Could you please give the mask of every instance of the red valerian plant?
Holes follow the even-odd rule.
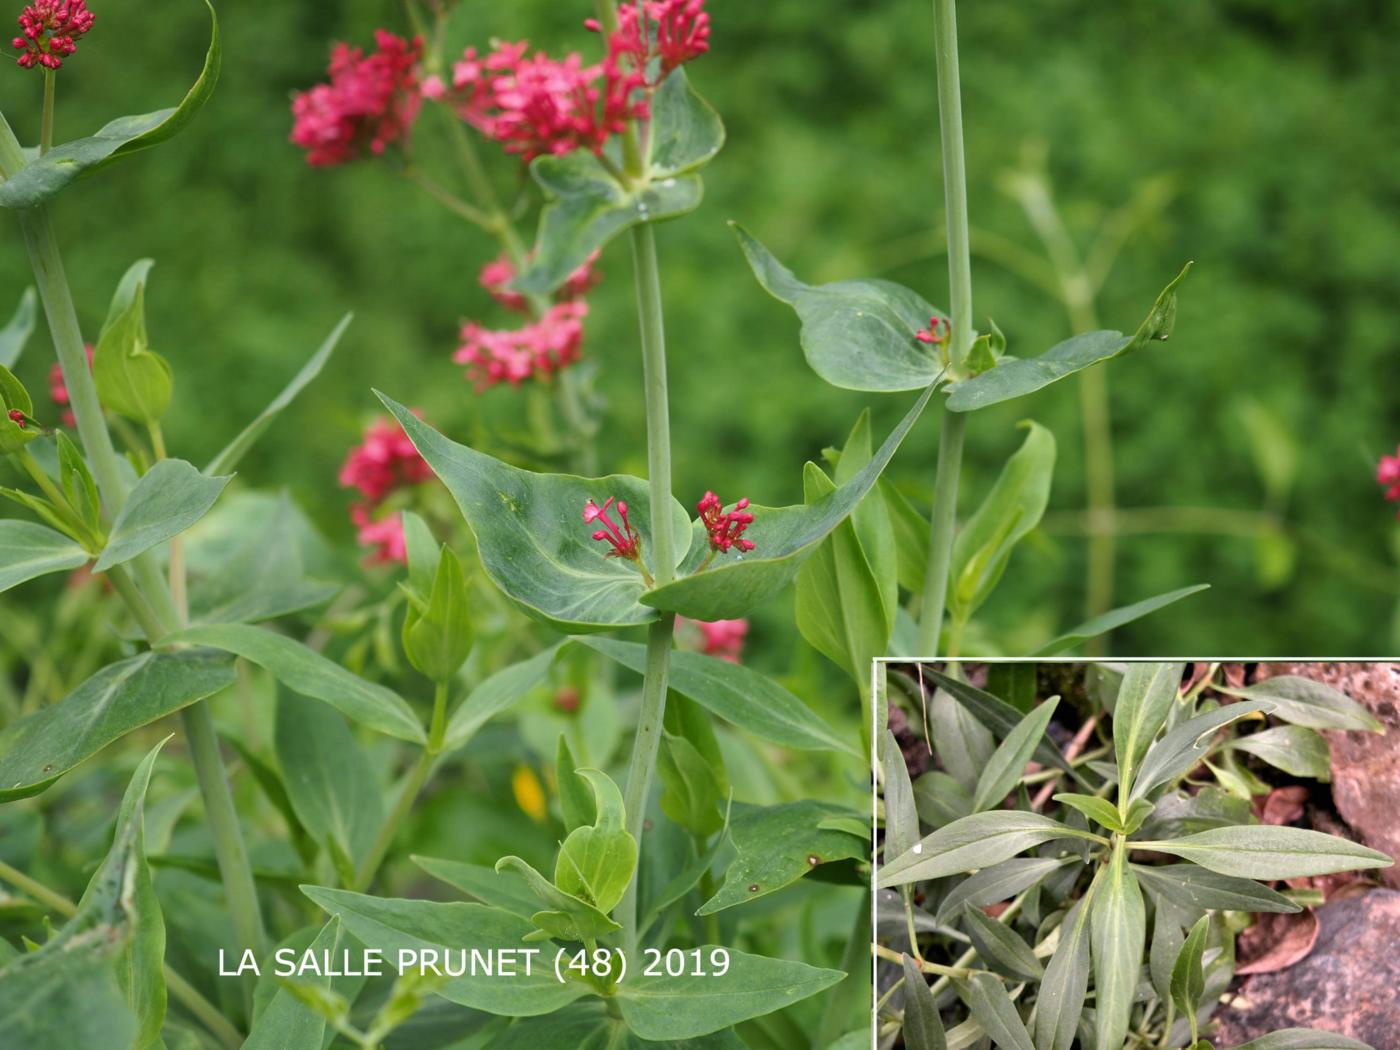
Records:
[[[1388,501],[1400,502],[1400,447],[1398,445],[1396,455],[1382,455],[1378,463],[1376,474],[1376,481],[1384,489],[1384,498]],[[1400,518],[1400,511],[1396,514]]]
[[[596,524],[600,526],[592,535],[593,540],[608,544],[609,548],[604,557],[615,557],[641,564],[641,543],[639,535],[629,522],[627,502],[609,496],[601,506],[591,499],[586,502],[582,514],[584,524]],[[621,527],[609,517],[609,512],[615,503],[621,522]]]
[[[351,506],[350,515],[360,545],[370,549],[369,564],[404,563],[408,557],[401,515],[396,510],[386,514],[375,512],[396,491],[432,480],[433,474],[399,425],[391,420],[377,419],[366,429],[362,442],[350,451],[339,473],[338,479],[341,486],[358,490],[366,499]]]
[[[678,623],[678,632],[683,630],[698,636],[699,650],[705,654],[733,663],[739,663],[743,649],[750,624],[746,618],[712,621],[701,621],[679,618]]]
[[[61,67],[63,58],[72,55],[76,49],[76,41],[90,30],[94,21],[94,14],[86,8],[86,0],[37,0],[21,12],[18,21],[22,32],[12,40],[13,47],[22,52],[16,61],[20,67],[56,70]]]
[[[460,344],[452,359],[457,363],[468,365],[467,376],[474,384],[478,392],[500,383],[516,386],[529,379],[546,379],[579,360],[583,336],[583,320],[589,309],[583,301],[567,301],[550,306],[539,319],[516,329],[500,330],[487,329],[474,322],[463,323],[460,333]]]

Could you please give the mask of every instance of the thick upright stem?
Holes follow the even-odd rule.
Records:
[[[47,154],[52,147],[54,118],[56,78],[54,70],[46,68],[44,72],[44,92],[41,127],[40,156]]]
[[[934,0],[938,90],[950,283],[950,313],[951,317],[950,360],[955,372],[961,367],[972,341],[972,287],[955,8],[955,0]],[[956,520],[956,504],[966,420],[962,414],[945,411],[942,420],[928,559],[920,627],[921,655],[934,656],[938,654]]]

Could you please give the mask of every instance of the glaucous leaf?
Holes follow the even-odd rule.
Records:
[[[440,549],[432,585],[424,594],[411,594],[402,629],[402,644],[410,663],[426,677],[435,682],[449,683],[470,654],[474,641],[474,633],[467,582],[459,558],[445,543]]]
[[[1022,712],[1003,700],[960,679],[931,668],[923,668],[923,675],[948,692],[982,724],[1003,737],[1011,732],[1022,720]],[[1069,773],[1077,780],[1081,779],[1080,774],[1065,758],[1058,746],[1048,739],[1041,739],[1033,752],[1034,759],[1044,765],[1050,765]]]
[[[682,736],[663,731],[662,743],[658,752],[656,772],[661,789],[659,801],[662,811],[669,819],[702,839],[714,834],[725,823],[722,809],[725,799],[713,766],[691,741]]]
[[[534,929],[530,922],[509,912],[481,904],[379,898],[326,887],[302,886],[302,892],[327,913],[339,917],[347,931],[367,947],[383,949],[386,959],[396,959],[398,950],[457,949],[467,946],[486,952],[519,949]],[[519,956],[518,976],[506,977],[470,973],[447,979],[436,991],[448,1000],[493,1014],[521,1017],[552,1013],[588,993],[587,987],[574,981],[559,984],[549,966],[533,965],[529,976],[524,973],[524,956]]]
[[[930,826],[941,827],[971,814],[971,794],[953,777],[938,770],[932,770],[920,776],[914,783],[915,805],[921,819]]]
[[[939,905],[935,917],[940,923],[956,913],[964,904],[979,908],[1010,899],[1066,865],[1082,863],[1078,857],[1061,858],[1012,858],[982,869],[960,882],[950,891]]]
[[[1049,723],[1058,704],[1059,697],[1052,697],[1025,715],[996,749],[979,778],[973,797],[973,811],[980,811],[996,805],[1010,793],[1019,781],[1032,754],[1045,735]]]
[[[1043,975],[1043,969],[1030,946],[1009,925],[988,916],[979,908],[967,904],[963,909],[962,918],[963,926],[982,961],[992,970],[1016,981],[1038,981]]]
[[[444,751],[452,751],[464,746],[486,722],[526,696],[546,678],[560,652],[561,644],[544,650],[521,662],[509,666],[483,680],[456,709],[449,720],[444,739]]]
[[[353,314],[346,314],[325,339],[307,362],[260,414],[256,417],[211,460],[204,472],[211,475],[233,470],[245,455],[281,414],[312,381],[318,377],[338,344],[341,337],[353,318]]]
[[[1261,702],[1239,702],[1198,715],[1171,729],[1148,749],[1133,783],[1129,798],[1134,801],[1144,798],[1157,787],[1171,782],[1188,772],[1206,757],[1214,734],[1221,728],[1246,716],[1271,712],[1271,705]]]
[[[726,871],[723,885],[696,913],[704,916],[769,894],[790,885],[822,865],[849,859],[866,859],[870,854],[870,841],[841,831],[823,829],[817,826],[823,818],[849,813],[834,805],[806,800],[762,808],[734,802],[730,836],[736,855]]]
[[[579,767],[571,752],[566,734],[560,733],[556,752],[556,780],[562,820],[567,833],[579,827],[593,824],[597,820],[596,806],[588,781],[578,773]]]
[[[1273,1032],[1238,1046],[1234,1050],[1372,1050],[1370,1045],[1337,1033],[1303,1028],[1288,1028]]]
[[[427,742],[424,729],[411,708],[396,692],[361,678],[299,642],[263,628],[238,624],[212,624],[186,628],[164,639],[163,645],[183,643],[202,645],[232,653],[260,666],[288,688],[304,696],[328,703],[353,721],[386,735],[416,743]]]
[[[653,95],[649,130],[650,167],[653,179],[678,176],[701,168],[717,155],[725,142],[725,130],[718,112],[695,91],[682,67],[677,67],[666,76]]]
[[[86,564],[90,556],[81,546],[55,530],[38,524],[15,519],[0,519],[0,592],[49,573],[74,570]]]
[[[1090,366],[1143,349],[1153,340],[1164,341],[1171,335],[1176,313],[1176,289],[1192,266],[1188,263],[1160,294],[1146,318],[1131,337],[1116,331],[1095,331],[1079,334],[1052,347],[1039,356],[1028,359],[1004,359],[990,370],[953,386],[947,402],[947,410],[961,412],[972,411],[1031,393]]]
[[[0,367],[10,369],[15,365],[35,327],[37,296],[34,287],[27,287],[21,296],[15,312],[10,319],[0,330]]]
[[[903,753],[892,733],[886,728],[879,737],[880,760],[883,777],[884,836],[883,843],[884,856],[891,859],[905,854],[919,839],[919,816],[917,812],[907,764]]]
[[[1274,727],[1235,738],[1230,746],[1237,750],[1252,754],[1278,769],[1296,776],[1327,782],[1331,779],[1330,750],[1327,742],[1316,730],[1294,725]]]
[[[1032,655],[1042,657],[1058,655],[1071,650],[1086,642],[1146,616],[1178,601],[1209,588],[1210,584],[1200,584],[1175,590],[1115,609],[1095,617],[1069,630],[1039,648]]]
[[[146,652],[103,668],[58,702],[17,721],[0,733],[0,803],[39,793],[72,768],[131,731],[203,699],[232,684],[235,678],[233,660],[221,653],[193,649],[174,652]]]
[[[208,512],[231,479],[230,477],[208,477],[184,460],[166,459],[158,462],[139,480],[115,519],[106,546],[94,566],[95,571],[101,572],[126,562],[185,531]]]
[[[530,922],[536,928],[525,939],[535,941],[551,938],[567,941],[584,942],[606,936],[620,929],[620,925],[592,904],[558,887],[530,864],[518,856],[505,856],[496,863],[497,873],[511,873],[520,878],[537,900],[537,910],[530,915]]]
[[[771,679],[743,665],[692,652],[678,650],[671,653],[669,687],[719,717],[767,741],[797,750],[837,750],[858,755],[858,745],[845,739],[817,716],[805,703]],[[575,640],[640,674],[645,670],[645,645],[591,636]]]
[[[555,872],[555,884],[565,892],[583,900],[607,914],[620,901],[635,872],[638,854],[638,841],[626,830],[623,798],[615,783],[605,774],[595,769],[579,769],[576,774],[588,782],[594,793],[596,818],[592,825],[577,827],[565,838],[558,855]]]
[[[696,572],[708,552],[704,527],[697,520],[683,570],[689,574],[645,593],[640,601],[655,608],[706,621],[739,618],[786,587],[794,579],[803,562],[832,531],[851,514],[874,485],[907,434],[921,414],[933,391],[929,389],[921,396],[867,464],[832,492],[811,504],[774,508],[750,505],[756,519],[744,535],[756,544],[756,550],[743,556],[725,555],[703,572]]]
[[[905,1047],[909,1050],[947,1050],[946,1036],[936,999],[922,972],[907,954],[901,957],[905,980],[904,987],[904,1007],[902,1021],[902,1033]]]
[[[955,814],[963,817],[971,812],[971,796],[997,745],[993,733],[947,690],[938,688],[924,706],[926,746],[931,735],[932,746],[943,767],[967,794],[967,811]],[[961,796],[954,793],[948,800],[950,806],[957,807],[961,802]],[[936,826],[949,821],[929,821]]]
[[[995,1045],[1003,1050],[1035,1050],[1030,1037],[1003,982],[990,974],[983,972],[976,972],[965,980],[954,978],[953,984],[959,995],[966,1003],[972,1015]]]
[[[916,337],[918,332],[928,328],[932,318],[946,325],[947,318],[918,294],[893,282],[875,279],[842,281],[814,287],[802,282],[741,226],[731,223],[756,278],[770,295],[792,306],[801,320],[801,346],[811,368],[828,383],[846,389],[885,392],[924,389],[935,383],[945,369],[941,359]]]
[[[844,971],[816,968],[803,963],[748,954],[731,948],[727,949],[729,965],[722,975],[696,976],[649,976],[636,972],[617,987],[616,1002],[627,1025],[640,1038],[656,1041],[691,1039],[717,1032],[749,1019],[778,1011],[820,992],[847,978]],[[700,959],[710,959],[715,946],[699,946]]]
[[[1084,897],[1070,908],[1061,925],[1060,940],[1047,966],[1038,990],[1035,1024],[1034,1043],[1036,1050],[1070,1050],[1084,1008],[1090,971],[1090,917],[1093,899],[1101,879],[1099,875]]]
[[[1293,913],[1301,910],[1300,906],[1279,892],[1254,881],[1220,874],[1194,864],[1184,863],[1163,865],[1131,865],[1143,889],[1153,896],[1168,900],[1183,908],[1198,909]]]
[[[258,1014],[242,1050],[322,1050],[325,1040],[326,1019],[305,1005],[288,987],[279,986],[264,1009]],[[319,958],[328,952],[333,956],[340,950],[341,926],[339,919],[333,917],[322,928],[308,947]],[[331,986],[331,976],[307,975],[297,980],[314,983],[327,991]]]
[[[512,1024],[502,1034],[492,1037],[490,1050],[539,1050],[543,1047],[576,1050],[745,1050],[745,1045],[731,1029],[696,1038],[659,1041],[644,1040],[628,1030],[625,1022],[610,1014],[602,1001],[587,1001],[574,1004],[558,1012],[540,1017],[522,1019]]]
[[[1218,828],[1168,840],[1134,841],[1134,848],[1154,850],[1183,858],[1217,873],[1248,879],[1284,879],[1390,866],[1393,862],[1388,855],[1342,838],[1297,828],[1269,826],[1238,826]]]
[[[1114,745],[1119,774],[1120,809],[1125,810],[1133,780],[1153,740],[1165,724],[1177,697],[1185,667],[1184,663],[1131,663],[1126,671],[1113,714]]]
[[[1245,699],[1263,701],[1272,706],[1272,715],[1296,725],[1317,729],[1331,729],[1355,731],[1382,731],[1382,724],[1365,708],[1334,687],[1299,676],[1278,676],[1245,688],[1222,687],[1222,691]]]
[[[178,106],[136,116],[124,116],[111,121],[92,136],[57,145],[43,157],[33,159],[7,180],[0,182],[0,208],[25,209],[42,203],[69,184],[125,157],[158,144],[172,137],[192,121],[211,96],[219,74],[221,49],[218,23],[212,5],[206,1],[211,21],[211,40],[200,75]]]
[[[80,521],[95,535],[101,535],[101,521],[102,507],[97,485],[81,453],[65,432],[58,430],[54,434],[55,448],[59,465],[60,486],[68,503]]]
[[[623,559],[605,557],[607,546],[590,538],[595,528],[581,518],[586,502],[614,497],[629,504],[629,521],[640,535],[642,560],[649,565],[652,551],[648,484],[625,474],[593,479],[523,471],[444,437],[403,406],[381,394],[380,399],[401,424],[416,448],[449,490],[475,536],[483,566],[493,582],[527,614],[565,633],[580,633],[645,623],[657,618],[654,610],[638,603],[647,588],[637,566]],[[691,522],[684,508],[672,498],[669,510],[678,539],[677,562],[685,557]]]
[[[928,835],[904,854],[880,867],[877,886],[885,888],[988,867],[1042,843],[1062,838],[1097,838],[1037,813],[1004,810],[978,813],[954,822]]]
[[[1115,844],[1111,861],[1104,869],[1091,910],[1091,948],[1095,981],[1095,1045],[1102,1050],[1121,1050],[1126,1036],[1142,963],[1145,940],[1145,908],[1140,888],[1127,862],[1127,846],[1121,838]]]
[[[1172,969],[1170,983],[1171,997],[1181,1015],[1194,1019],[1204,991],[1204,976],[1203,959],[1210,922],[1209,916],[1203,916],[1193,926],[1184,943]],[[1193,1025],[1193,1040],[1196,1032]]]
[[[412,855],[411,860],[430,875],[460,890],[481,903],[503,910],[527,919],[539,909],[539,902],[524,879],[512,871],[498,871],[492,867],[450,860]]]

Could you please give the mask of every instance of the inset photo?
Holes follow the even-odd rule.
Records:
[[[1400,819],[1400,663],[1011,661],[879,661],[875,671],[876,710],[888,712],[877,736],[873,1045],[880,1050],[1174,1050],[1397,1050],[1400,1046]]]

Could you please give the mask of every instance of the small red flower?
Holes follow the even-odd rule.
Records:
[[[552,306],[539,320],[517,329],[503,330],[487,329],[473,322],[464,323],[460,332],[460,345],[454,356],[456,363],[468,365],[467,376],[475,385],[478,392],[503,382],[516,386],[530,378],[547,378],[580,359],[583,336],[583,319],[589,311],[585,302],[564,302]]]
[[[41,67],[56,70],[61,67],[63,59],[76,51],[76,40],[91,30],[95,15],[87,9],[86,0],[36,0],[22,11],[18,19],[22,35],[14,37],[11,46],[22,52],[16,61],[21,68]]]
[[[293,98],[292,110],[295,119],[290,141],[307,151],[307,162],[314,166],[332,166],[352,161],[366,155],[380,155],[392,144],[407,139],[422,102],[416,74],[424,45],[420,36],[408,41],[381,29],[376,31],[376,51],[367,57],[361,49],[338,43],[331,54],[328,83],[317,85]]]
[[[916,334],[916,340],[926,344],[941,344],[947,337],[947,321],[936,317],[931,317],[927,328],[919,330]]]
[[[683,619],[684,623],[695,628],[699,636],[702,653],[734,663],[740,662],[743,646],[750,626],[746,619],[734,619],[709,622]]]
[[[745,498],[738,501],[732,510],[726,513],[720,500],[712,491],[707,491],[697,505],[699,515],[709,534],[709,540],[712,552],[725,553],[735,547],[741,552],[750,552],[756,547],[752,541],[742,538],[742,534],[754,519],[754,515],[748,512],[749,500]]]
[[[1376,475],[1377,483],[1381,485],[1384,490],[1384,497],[1387,501],[1400,502],[1400,446],[1397,446],[1397,452],[1395,456],[1383,455],[1378,464]]]
[[[660,74],[663,79],[673,69],[698,57],[709,50],[710,16],[704,9],[704,0],[657,0],[646,4],[647,23],[645,40],[638,31],[637,6],[630,2],[619,9],[619,28],[610,44],[611,50],[628,57],[635,68],[644,70],[652,56],[660,59]],[[602,31],[596,18],[585,21],[585,27],[595,32]]]
[[[362,503],[351,506],[351,520],[357,531],[357,542],[361,547],[371,548],[364,562],[369,566],[396,563],[407,564],[406,541],[401,514],[394,512],[380,519],[375,519],[370,505]]]
[[[616,501],[614,497],[609,497],[601,507],[591,499],[586,502],[582,514],[583,521],[587,524],[597,524],[602,526],[591,535],[595,541],[607,542],[611,549],[606,553],[605,557],[618,557],[640,563],[640,536],[628,521],[628,506],[625,501]],[[609,517],[609,511],[615,505],[621,520],[621,527]]]
[[[76,419],[70,407],[70,397],[60,364],[56,362],[51,366],[48,377],[50,398],[62,411],[62,423],[70,429],[76,427]],[[91,368],[95,348],[93,344],[85,344],[85,350],[89,368]]]
[[[342,487],[358,489],[373,505],[381,502],[396,489],[430,480],[433,476],[431,469],[419,454],[400,425],[387,419],[379,419],[366,429],[362,443],[351,449],[337,479]]]
[[[24,413],[19,410],[10,410],[7,417],[16,424],[21,429],[26,428],[26,418]]]
[[[509,310],[523,313],[528,312],[528,301],[525,295],[509,290],[508,286],[516,278],[516,268],[507,255],[502,255],[484,266],[480,272],[479,282],[498,303]],[[601,278],[601,274],[593,267],[601,250],[595,250],[565,281],[554,293],[555,302],[570,302],[581,298],[596,285]]]

